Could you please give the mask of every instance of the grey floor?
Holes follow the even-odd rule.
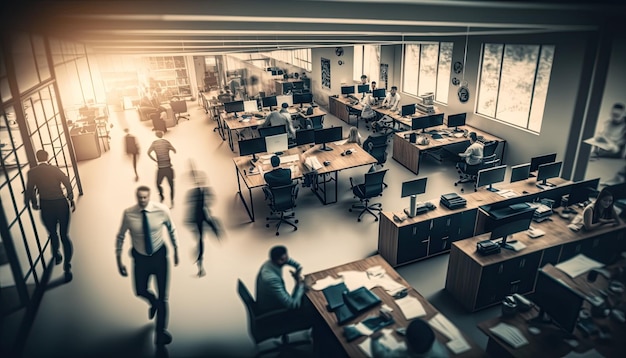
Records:
[[[215,125],[195,103],[189,103],[190,121],[183,120],[165,135],[177,149],[172,161],[176,172],[176,201],[172,213],[177,229],[181,260],[179,266],[171,268],[169,329],[175,339],[164,351],[156,352],[153,342],[153,322],[148,320],[146,303],[134,296],[130,278],[121,277],[116,270],[114,244],[123,209],[134,204],[134,192],[139,183],[153,187],[152,199],[159,200],[154,184],[156,167],[145,154],[139,159],[140,181],[135,183],[130,161],[123,153],[122,127],[126,124],[138,137],[144,152],[155,137],[147,122],[140,122],[134,110],[112,113],[112,148],[97,159],[78,163],[85,194],[77,200],[77,209],[72,218],[71,235],[75,246],[74,281],[63,285],[61,266],[56,266],[52,275],[52,287],[45,294],[29,336],[24,353],[25,357],[150,356],[193,357],[220,356],[253,356],[254,346],[248,335],[245,308],[236,293],[236,282],[240,277],[253,293],[257,269],[267,257],[269,248],[277,244],[287,245],[291,256],[303,265],[305,274],[367,257],[377,251],[378,225],[371,216],[359,223],[348,209],[355,201],[350,190],[348,177],[362,178],[367,168],[357,168],[339,173],[339,202],[324,207],[306,187],[300,190],[296,214],[300,221],[298,232],[283,228],[279,237],[264,225],[268,210],[260,190],[253,191],[258,220],[252,224],[236,194],[237,182],[232,158],[236,156],[213,130]],[[496,307],[471,314],[464,312],[444,290],[448,254],[398,268],[403,277],[481,346],[486,346],[486,339],[476,328],[476,323],[500,313]],[[219,242],[210,235],[206,236],[205,277],[197,278],[194,264],[195,238],[184,222],[186,206],[184,195],[191,186],[189,170],[192,161],[198,169],[206,171],[217,196],[212,212],[225,224],[225,238]],[[424,160],[420,176],[428,176],[427,193],[420,199],[437,201],[440,194],[459,190],[452,185],[457,176],[452,163]],[[400,198],[400,182],[416,177],[392,159],[390,146],[386,181],[389,186],[380,200],[386,210],[399,210],[408,205],[408,198]],[[342,125],[347,135],[348,126],[329,114],[324,125]],[[131,265],[130,256],[124,255],[125,264]],[[360,128],[364,138],[368,135],[366,129]]]

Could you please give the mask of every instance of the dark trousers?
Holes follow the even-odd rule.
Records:
[[[164,178],[166,178],[168,183],[170,187],[170,195],[172,202],[174,199],[174,172],[172,167],[167,167],[163,168],[158,168],[157,173],[157,177],[156,182],[159,193],[161,200],[165,199],[163,193],[163,188],[161,184]]]
[[[167,249],[164,245],[151,256],[147,256],[140,254],[133,248],[132,255],[134,259],[134,271],[135,291],[136,295],[145,299],[153,306],[157,308],[156,319],[156,330],[157,334],[164,331],[167,323],[168,305],[168,283],[169,275],[167,255]],[[148,289],[148,283],[151,275],[155,275],[158,294],[158,297]]]
[[[70,215],[69,204],[65,198],[50,200],[41,199],[40,202],[41,216],[49,235],[52,250],[54,256],[59,250],[59,234],[63,245],[64,255],[65,259],[64,266],[66,272],[71,268],[70,264],[73,253],[73,246],[68,234]],[[58,235],[57,232],[57,223],[59,227],[59,233]]]
[[[207,223],[211,228],[217,237],[221,236],[220,235],[220,230],[218,224],[215,219],[206,215],[196,218],[196,223],[195,221],[196,228],[198,235],[198,255],[197,259],[198,261],[203,259],[204,249],[203,237],[204,229],[204,223]]]

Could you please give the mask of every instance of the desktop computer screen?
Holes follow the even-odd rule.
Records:
[[[357,86],[357,89],[358,93],[365,93],[369,92],[369,84],[361,84]]]
[[[576,204],[583,203],[589,200],[592,195],[592,193],[596,191],[599,184],[600,178],[595,178],[597,179],[593,179],[574,183],[570,187],[570,192],[568,196],[567,203],[568,207]]]
[[[514,166],[511,167],[511,177],[510,181],[511,183],[528,179],[530,174],[530,163],[524,163],[526,164],[521,164]]]
[[[422,129],[423,130],[429,127],[429,121],[427,117],[414,117],[413,119],[412,117],[412,122],[411,129],[414,130]]]
[[[450,115],[448,116],[447,125],[447,127],[452,128],[453,126],[456,130],[458,126],[464,126],[466,122],[466,113],[458,113],[460,114],[456,114]]]
[[[278,95],[277,97],[276,95],[278,106],[282,106],[283,103],[287,103],[289,107],[293,106],[293,96],[291,95]]]
[[[226,113],[230,113],[243,112],[244,110],[244,102],[242,101],[232,101],[234,102],[230,102],[224,103],[224,109]]]
[[[278,106],[277,97],[275,96],[269,96],[267,97],[263,97],[262,100],[262,106],[265,107],[274,107]]]
[[[443,113],[439,113],[441,114],[436,114],[430,115],[426,117],[428,119],[429,127],[434,127],[438,126],[443,125],[444,115]]]
[[[552,178],[559,177],[562,165],[562,161],[558,161],[560,162],[556,162],[545,164],[539,165],[538,169],[537,178],[537,182],[541,181],[541,185],[555,186],[548,183],[547,180]]]
[[[306,93],[302,94],[293,94],[293,103],[296,104],[312,103],[313,101],[313,94],[311,93]]]
[[[563,282],[553,277],[545,272],[541,269],[539,269],[536,281],[534,294],[532,300],[540,309],[538,317],[529,322],[552,323],[569,333],[573,333],[577,323],[584,300],[584,296],[573,289]]]
[[[295,90],[300,90],[304,89],[304,82],[300,81],[296,81],[292,82],[292,88]]]
[[[383,87],[383,89],[375,89],[372,94],[373,97],[377,99],[385,98],[386,96],[386,91]]]
[[[259,136],[262,138],[279,134],[287,133],[287,130],[285,125],[276,125],[278,126],[262,127],[258,128]]]
[[[506,170],[507,165],[501,165],[491,168],[483,169],[478,171],[478,176],[476,184],[476,188],[484,186],[489,185],[488,190],[494,192],[499,190],[493,187],[492,184],[498,183],[504,181]]]
[[[298,146],[303,145],[314,143],[315,143],[314,129],[303,129],[305,130],[300,130],[296,131],[296,143]]]
[[[341,89],[341,94],[345,95],[354,94],[355,92],[355,87],[353,86],[342,86]]]
[[[326,147],[326,143],[332,142],[339,141],[343,139],[342,134],[342,127],[332,127],[319,130],[315,130],[314,134],[314,138],[315,144],[320,144],[324,145],[319,149],[326,150],[332,150],[332,148]]]
[[[415,104],[411,104],[407,105],[403,105],[401,108],[401,115],[404,116],[409,116],[415,113]]]
[[[285,133],[279,134],[265,137],[266,152],[270,153],[274,153],[278,155],[282,154],[282,152],[288,150],[288,135]]]
[[[531,158],[531,162],[530,172],[534,172],[538,170],[539,165],[555,162],[557,153],[550,153],[552,154],[548,154]]]
[[[505,216],[500,219],[496,220],[490,225],[491,229],[490,240],[502,239],[500,246],[507,249],[514,249],[509,245],[507,245],[507,240],[508,236],[523,231],[528,230],[531,224],[535,212],[535,208],[528,208],[518,212]]]
[[[266,144],[264,138],[255,138],[251,139],[243,140],[238,141],[239,151],[240,156],[242,156],[259,153],[266,152]]]
[[[402,198],[413,195],[423,194],[426,189],[427,177],[414,180],[405,182],[402,183],[401,196]]]
[[[257,112],[258,112],[258,104],[256,100],[247,100],[249,101],[244,101],[244,112],[248,113]]]

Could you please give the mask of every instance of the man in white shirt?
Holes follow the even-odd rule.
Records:
[[[457,167],[463,171],[465,171],[468,165],[477,165],[482,162],[483,154],[483,144],[477,141],[477,136],[475,132],[469,132],[470,146],[462,153],[458,153],[459,157],[464,158],[464,162],[457,163]]]
[[[401,98],[399,94],[397,92],[397,88],[396,86],[392,86],[389,93],[387,93],[387,95],[382,104],[384,107],[388,108],[392,111],[396,111],[400,102]]]

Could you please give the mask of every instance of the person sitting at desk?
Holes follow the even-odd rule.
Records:
[[[463,171],[466,171],[468,165],[477,165],[481,163],[483,156],[483,144],[477,141],[477,136],[475,132],[469,132],[470,146],[462,153],[458,153],[459,157],[464,158],[464,161],[457,163],[457,168]]]
[[[367,123],[372,120],[377,120],[377,112],[374,111],[372,107],[376,105],[377,101],[376,100],[372,95],[368,93],[364,97],[361,102],[363,108],[361,112],[361,118]]]
[[[607,224],[612,225],[619,225],[619,219],[613,205],[614,197],[612,193],[606,188],[602,189],[594,203],[588,205],[583,211],[583,227],[587,230],[592,230]]]
[[[346,143],[355,143],[361,146],[362,140],[362,138],[356,127],[352,126],[349,131],[348,137],[346,139]]]
[[[383,101],[382,105],[392,111],[396,111],[398,108],[399,103],[401,99],[400,95],[397,92],[397,86],[392,86],[389,93],[388,92],[386,97]]]
[[[290,121],[292,119],[291,115],[288,110],[289,106],[287,103],[282,103],[281,106],[281,108],[279,112],[281,115],[285,116],[286,119]]]
[[[291,174],[291,170],[289,169],[279,167],[280,163],[280,158],[275,155],[271,157],[270,161],[273,169],[270,171],[264,174],[265,181],[269,187],[277,187],[292,184]]]
[[[361,85],[368,84],[367,77],[367,75],[364,74],[360,76],[361,84],[360,82]]]
[[[428,358],[444,358],[449,356],[445,347],[440,343],[436,339],[434,332],[427,322],[418,318],[411,321],[407,328],[405,336],[406,343],[406,347],[400,347],[393,350],[382,344],[379,338],[382,337],[382,330],[372,335],[371,346],[372,356],[375,358],[415,357]]]
[[[372,81],[370,85],[370,92],[372,92],[377,89],[377,85],[376,81]]]
[[[272,111],[265,120],[261,127],[267,127],[283,125],[286,127],[286,131],[290,139],[295,139],[295,130],[289,116],[289,120],[285,115],[280,113],[276,111]]]
[[[612,108],[611,113],[611,118],[606,120],[602,129],[593,139],[598,143],[603,143],[602,148],[598,146],[593,146],[592,151],[592,155],[598,157],[617,157],[626,158],[626,117],[624,117],[625,107],[623,103],[615,103]]]

